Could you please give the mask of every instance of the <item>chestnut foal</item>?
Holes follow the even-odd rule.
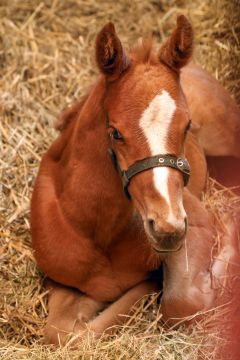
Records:
[[[151,45],[147,43],[126,55],[111,23],[107,24],[98,35],[96,45],[96,57],[99,68],[103,75],[85,98],[64,114],[61,133],[43,158],[33,193],[31,215],[31,224],[34,253],[40,267],[52,281],[49,297],[49,315],[45,331],[46,341],[54,343],[65,342],[73,334],[81,336],[89,327],[97,336],[111,326],[120,322],[118,315],[128,313],[131,306],[144,295],[156,291],[159,285],[150,278],[150,272],[159,268],[165,253],[181,254],[185,244],[195,241],[191,226],[195,227],[199,238],[205,238],[207,231],[210,235],[206,237],[206,256],[203,263],[193,264],[189,271],[197,271],[197,265],[210,278],[210,250],[213,243],[211,220],[198,199],[204,187],[206,176],[206,165],[204,155],[193,134],[187,135],[190,125],[190,115],[180,84],[180,70],[188,61],[192,53],[193,37],[192,27],[184,16],[178,16],[176,28],[157,54],[152,51]],[[195,286],[204,287],[204,294],[200,291],[197,305],[192,307],[194,311],[210,306],[215,296],[210,283],[198,282]],[[170,296],[171,300],[175,297],[177,307],[179,295],[183,301],[185,289],[178,288],[178,295]],[[188,183],[189,168],[184,156],[184,151],[191,165],[191,177]],[[164,301],[165,306],[169,289],[165,282],[166,294]],[[115,164],[115,170],[108,153],[109,148]],[[126,195],[133,201],[128,200],[122,190],[121,177]],[[187,214],[190,227],[187,231]],[[167,308],[166,314],[171,313]]]

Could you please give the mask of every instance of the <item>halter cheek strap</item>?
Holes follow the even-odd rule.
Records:
[[[120,173],[123,185],[124,192],[128,199],[132,199],[129,193],[128,188],[131,178],[141,172],[157,167],[169,167],[177,170],[181,172],[183,177],[184,185],[185,186],[187,185],[189,180],[190,174],[190,166],[187,159],[178,158],[174,155],[166,154],[161,154],[137,161],[126,170],[121,170],[120,166],[119,166],[115,152],[111,149],[108,150],[115,168]]]

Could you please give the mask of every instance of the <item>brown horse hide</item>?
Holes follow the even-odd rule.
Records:
[[[214,157],[208,156],[207,158],[207,162],[210,176],[211,176],[217,180],[218,182],[226,187],[232,188],[234,192],[236,192],[239,196],[240,194],[240,159],[235,158],[230,156],[224,157],[225,156]],[[240,141],[239,143],[239,148],[240,146]]]

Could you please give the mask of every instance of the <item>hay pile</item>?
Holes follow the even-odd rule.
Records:
[[[66,348],[54,350],[41,344],[41,336],[46,316],[46,293],[42,287],[42,276],[37,269],[31,252],[29,228],[29,200],[41,157],[57,134],[52,125],[62,109],[83,93],[84,89],[96,76],[96,67],[93,60],[93,52],[94,40],[97,32],[103,24],[110,20],[114,22],[123,41],[131,45],[144,35],[153,34],[158,44],[166,37],[174,25],[176,12],[182,12],[189,16],[196,30],[196,46],[195,60],[210,70],[231,92],[240,103],[240,68],[239,59],[240,5],[238,1],[216,0],[190,2],[186,0],[137,0],[99,1],[69,0],[65,2],[60,0],[0,0],[0,152],[0,206],[1,210],[0,231],[1,244],[0,253],[0,358],[6,359],[196,359],[198,353],[206,354],[206,358],[212,358],[215,349],[209,346],[217,340],[217,333],[210,333],[207,343],[202,323],[189,329],[163,329],[159,323],[159,309],[155,297],[140,303],[128,325],[118,331],[118,336],[104,337],[97,343],[90,339],[77,352]],[[211,186],[207,200],[208,205],[220,204],[217,199],[226,197],[232,202],[239,200],[215,186]],[[222,207],[227,202],[221,200]],[[207,316],[205,323],[209,321]]]

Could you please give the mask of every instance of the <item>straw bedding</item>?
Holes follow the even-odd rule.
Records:
[[[229,90],[236,99],[240,103],[240,67],[239,62],[240,2],[223,0],[196,1],[192,2],[185,0],[133,0],[104,1],[82,0],[42,0],[0,0],[0,145],[1,149],[0,164],[0,206],[1,210],[0,229],[0,358],[5,359],[167,359],[194,359],[200,354],[205,358],[212,358],[215,350],[213,344],[218,343],[218,334],[213,330],[206,336],[203,330],[217,315],[212,313],[206,315],[206,319],[191,328],[167,329],[162,327],[160,320],[161,316],[156,296],[143,300],[136,306],[134,314],[125,326],[117,330],[117,335],[109,337],[105,336],[98,342],[88,338],[78,350],[71,350],[68,346],[56,349],[43,345],[41,336],[47,313],[46,306],[47,293],[42,286],[43,276],[37,268],[31,250],[31,242],[29,230],[29,201],[41,157],[56,136],[53,124],[62,109],[79,97],[84,92],[84,88],[96,77],[96,67],[93,60],[94,39],[98,30],[109,20],[114,22],[123,42],[131,45],[144,35],[153,35],[159,45],[174,26],[176,13],[181,12],[189,16],[195,28],[196,40],[195,60],[210,70]],[[224,211],[227,203],[229,208],[240,199],[210,180],[205,200],[217,217],[220,211]],[[226,309],[220,309],[221,316]]]

